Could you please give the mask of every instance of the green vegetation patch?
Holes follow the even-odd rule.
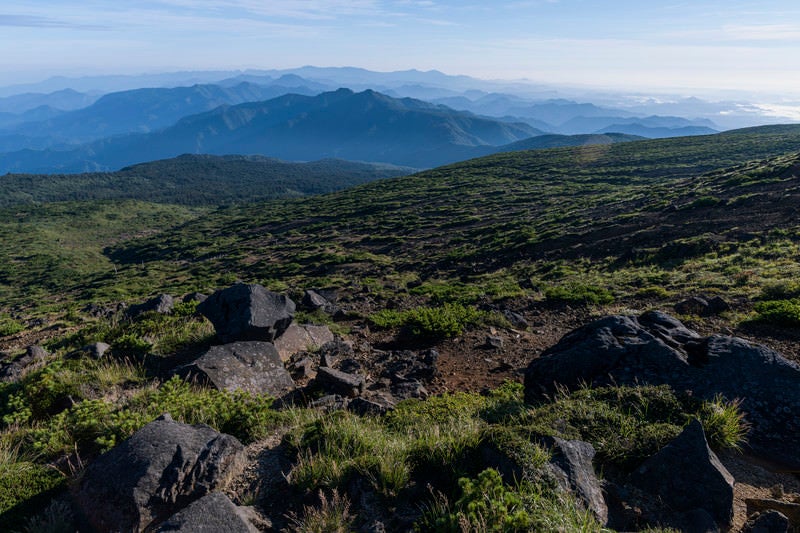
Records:
[[[800,326],[800,298],[788,300],[770,300],[762,302],[758,302],[755,306],[755,310],[757,314],[756,320],[762,322],[781,326],[792,327],[796,327]]]
[[[486,319],[487,314],[474,308],[455,303],[446,303],[439,307],[419,307],[403,311],[385,309],[370,316],[370,320],[375,326],[383,328],[407,328],[412,335],[421,337],[438,338],[454,337],[463,334],[466,328],[479,324]]]

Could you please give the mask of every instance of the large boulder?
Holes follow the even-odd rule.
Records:
[[[677,391],[691,391],[696,398],[711,399],[720,394],[730,400],[741,398],[741,409],[752,426],[748,438],[747,446],[751,453],[792,470],[800,470],[800,417],[795,416],[800,410],[800,366],[766,347],[752,344],[740,338],[717,335],[704,338],[662,312],[648,312],[639,317],[623,316],[605,317],[573,331],[530,363],[525,373],[525,397],[528,402],[536,402],[555,393],[561,386],[572,390],[584,384],[605,385],[667,384]]]
[[[245,459],[244,447],[236,438],[220,433],[205,425],[189,425],[176,422],[168,415],[163,415],[154,421],[146,425],[121,444],[105,453],[89,464],[74,489],[74,498],[90,523],[99,531],[112,531],[139,532],[157,524],[208,493],[226,486],[240,470]]]
[[[641,490],[657,497],[671,512],[691,513],[701,509],[710,515],[719,526],[727,529],[733,518],[734,479],[708,446],[701,423],[695,419],[674,439],[657,453],[649,458],[636,470],[630,476],[630,483]]]
[[[334,340],[334,335],[327,326],[313,325],[308,324],[304,325],[292,324],[286,330],[279,338],[275,339],[274,344],[282,360],[286,361],[293,355],[302,351],[313,351]]]
[[[294,382],[286,369],[275,346],[268,342],[251,341],[247,342],[238,342],[212,347],[192,362],[178,369],[175,373],[189,380],[195,380],[218,389],[230,391],[240,390],[256,394],[266,393],[275,396],[280,396],[294,388]]]
[[[199,532],[218,533],[254,533],[258,531],[247,518],[244,512],[232,502],[225,494],[218,492],[213,492],[197,500],[162,523],[156,531],[158,533],[195,533]]]
[[[282,334],[292,322],[295,310],[295,303],[287,296],[269,291],[260,285],[238,283],[230,287],[216,292],[198,305],[197,310],[212,322],[219,338],[226,343],[241,341],[266,341],[271,342]]]

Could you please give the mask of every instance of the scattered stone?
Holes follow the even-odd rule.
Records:
[[[286,361],[293,355],[302,351],[315,351],[327,343],[334,341],[334,335],[327,326],[311,325],[303,325],[291,324],[281,336],[274,340],[274,344],[282,360]]]
[[[46,349],[38,345],[31,345],[26,348],[26,353],[24,357],[31,362],[35,362],[40,361],[45,359],[49,354]]]
[[[321,346],[318,352],[320,359],[320,366],[325,366],[335,368],[338,362],[341,358],[353,357],[354,352],[352,345],[345,342],[340,338],[335,338],[335,339]]]
[[[708,315],[709,308],[709,304],[707,300],[701,297],[694,296],[675,304],[674,308],[677,313],[685,315],[689,315],[704,316]]]
[[[714,316],[726,311],[730,310],[730,305],[722,298],[718,296],[708,299],[702,297],[694,296],[676,304],[674,308],[677,313],[688,315],[694,315],[703,317]]]
[[[109,344],[102,342],[96,342],[83,347],[81,350],[85,352],[94,359],[98,359],[102,358],[105,354],[111,347]]]
[[[26,353],[12,360],[10,354],[4,354],[0,359],[0,381],[7,382],[15,382],[20,380],[27,369],[37,363],[42,361],[49,355],[47,351],[40,346],[34,345],[26,348]]]
[[[519,329],[524,330],[528,328],[529,324],[527,320],[520,314],[516,312],[509,310],[504,310],[503,315],[509,322],[513,327]]]
[[[379,403],[358,397],[351,399],[347,406],[348,410],[361,416],[370,415],[380,416],[384,414],[388,411],[387,407]]]
[[[241,468],[245,459],[244,446],[234,437],[220,433],[205,425],[188,425],[173,421],[169,415],[165,414],[142,428],[128,439],[91,462],[73,489],[74,498],[90,523],[99,531],[143,531],[171,516],[184,507],[212,491],[225,487]]]
[[[609,385],[665,384],[678,391],[691,391],[696,398],[710,400],[719,394],[730,400],[740,398],[742,410],[751,426],[746,445],[751,454],[793,471],[800,470],[800,417],[795,416],[800,410],[800,365],[763,346],[751,344],[740,338],[717,335],[703,338],[663,312],[648,312],[639,317],[621,316],[605,317],[568,333],[556,344],[530,363],[525,374],[525,400],[532,403],[552,395],[559,388],[575,389],[585,383],[596,386]]]
[[[421,382],[417,380],[411,380],[409,381],[401,381],[392,383],[390,389],[393,396],[399,400],[414,398],[415,399],[425,399],[429,397],[429,392]]]
[[[485,345],[489,348],[496,349],[503,349],[503,341],[502,337],[494,335],[486,335]]]
[[[742,533],[788,533],[790,526],[790,521],[784,514],[774,510],[757,513],[750,517],[742,529]]]
[[[314,368],[315,364],[310,357],[304,357],[291,363],[290,370],[291,373],[295,379],[303,379],[301,378],[313,379],[316,375]]]
[[[301,304],[304,308],[312,311],[321,310],[326,313],[332,315],[341,310],[335,304],[338,298],[335,290],[331,289],[306,289]]]
[[[762,499],[754,498],[752,499],[746,499],[745,502],[747,507],[748,513],[758,512],[777,511],[787,517],[790,523],[796,526],[800,526],[800,503],[795,503],[772,499]]]
[[[268,291],[262,285],[237,283],[230,287],[216,292],[198,305],[198,311],[212,322],[219,338],[226,343],[241,341],[266,341],[271,342],[281,335],[291,324],[295,310],[295,303],[286,296]]]
[[[255,341],[237,342],[219,346],[213,346],[194,361],[178,369],[175,373],[189,380],[195,380],[218,389],[231,391],[240,390],[256,394],[266,393],[277,397],[293,389],[294,383],[284,366],[276,349],[271,343]]]
[[[354,398],[361,395],[365,389],[365,376],[350,374],[327,367],[319,367],[315,381],[323,390],[350,398]]]
[[[347,404],[347,400],[338,394],[330,394],[321,397],[316,400],[311,402],[311,407],[328,411],[343,410]]]
[[[733,478],[708,446],[701,423],[695,419],[674,439],[656,454],[648,459],[635,471],[629,476],[630,483],[641,490],[657,497],[671,510],[687,513],[696,509],[703,509],[712,516],[716,524],[726,529],[733,519]]]
[[[182,302],[185,303],[197,302],[199,304],[206,300],[208,296],[198,292],[193,292],[186,295],[182,298]]]
[[[171,517],[159,526],[157,533],[177,532],[182,533],[208,532],[231,533],[257,533],[258,529],[253,526],[247,519],[245,513],[238,507],[224,494],[220,492],[213,492],[195,501],[188,506]]]
[[[592,463],[595,453],[593,446],[586,442],[575,440],[565,440],[556,437],[544,439],[544,444],[551,449],[552,457],[547,466],[548,471],[556,480],[558,484],[563,490],[573,493],[602,525],[608,522],[608,509],[604,499],[600,482],[595,473]]]
[[[127,305],[124,303],[119,303],[115,305],[103,306],[92,303],[81,309],[81,311],[95,318],[103,318],[108,319],[126,309]]]
[[[127,313],[132,319],[147,312],[153,312],[161,314],[170,314],[174,306],[174,300],[172,296],[168,294],[162,294],[141,304],[133,305],[128,308]]]

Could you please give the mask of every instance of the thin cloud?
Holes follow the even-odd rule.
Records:
[[[84,30],[101,30],[108,28],[102,25],[78,23],[46,17],[33,15],[0,14],[0,26],[7,27],[51,28],[79,29]]]

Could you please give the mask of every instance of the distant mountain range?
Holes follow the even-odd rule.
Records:
[[[261,154],[288,160],[303,161],[330,158],[389,163],[419,168],[432,167],[483,154],[471,149],[486,146],[500,146],[542,133],[524,123],[508,123],[496,119],[486,118],[413,99],[395,99],[370,90],[359,93],[343,89],[311,97],[292,94],[265,101],[218,107],[211,111],[186,117],[171,126],[152,133],[120,135],[93,142],[68,150],[24,150],[0,155],[0,172],[74,172],[115,169],[138,162],[167,158],[183,153],[232,154]]]
[[[323,160],[305,163],[291,163],[261,156],[219,156],[186,154],[175,158],[144,163],[110,173],[59,174],[44,175],[24,174],[8,174],[0,178],[0,208],[24,204],[67,201],[132,199],[173,204],[196,205],[216,205],[290,198],[333,192],[379,179],[410,174],[414,169],[385,165],[359,163],[337,160]]]

